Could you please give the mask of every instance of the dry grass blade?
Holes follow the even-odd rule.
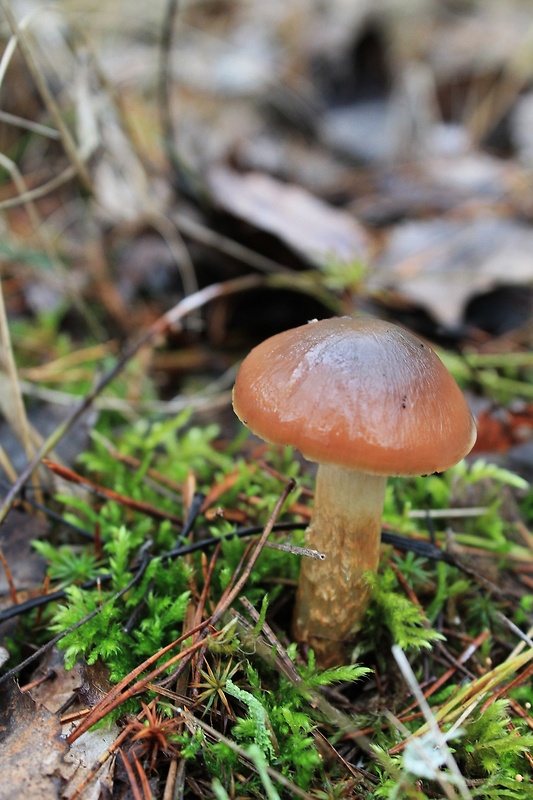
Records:
[[[23,178],[14,162],[0,152],[0,164],[10,175],[18,193],[19,203],[24,206],[32,227],[35,236],[49,260],[59,284],[63,286],[69,298],[87,323],[90,329],[96,336],[100,336],[103,331],[79,293],[73,286],[70,277],[56,253],[50,237],[29,194]]]
[[[21,369],[19,374],[30,380],[35,381],[50,381],[63,379],[66,373],[66,379],[69,379],[69,370],[84,364],[89,361],[94,361],[102,359],[111,354],[116,353],[117,347],[115,342],[111,341],[104,344],[93,345],[81,348],[43,364],[29,368]]]
[[[159,233],[167,245],[173,257],[180,274],[183,285],[185,295],[190,295],[198,290],[198,284],[192,260],[187,247],[173,222],[163,214],[155,214],[147,220]]]
[[[464,800],[472,800],[472,795],[447,743],[446,739],[439,726],[437,720],[420,687],[405,655],[398,645],[394,645],[392,651],[395,659],[411,691],[414,695],[426,720],[425,731],[431,735],[434,749],[438,749],[444,763],[450,771],[453,781],[451,782],[450,776],[436,769],[434,777],[440,784],[446,796],[451,799],[457,797],[455,786],[459,789],[460,795]],[[420,742],[418,755],[423,762],[428,761],[428,754]],[[416,739],[420,741],[420,732]],[[432,762],[427,765],[432,768]]]
[[[150,787],[147,775],[137,755],[133,749],[132,756],[137,773],[142,786],[143,796],[144,800],[150,800],[153,796]]]
[[[31,460],[34,453],[31,437],[31,432],[26,413],[19,383],[17,369],[14,358],[5,305],[2,284],[0,280],[0,376],[2,383],[2,390],[0,394],[0,409],[22,445],[26,457]],[[39,500],[41,496],[39,489],[37,476],[34,476],[33,483]],[[1,460],[6,461],[7,457]]]
[[[80,724],[69,736],[67,740],[70,744],[80,737],[83,733],[124,702],[142,691],[157,677],[175,663],[193,654],[204,644],[202,639],[179,653],[138,681],[128,688],[128,684],[168,652],[176,647],[189,637],[209,626],[212,619],[208,618],[207,620],[158,651],[143,662],[114,687],[91,711]],[[214,637],[222,632],[215,632]]]
[[[237,745],[230,739],[202,720],[197,718],[189,711],[183,707],[175,707],[175,711],[182,717],[190,731],[194,733],[199,728],[205,733],[214,741],[223,743],[232,750],[245,762],[255,770],[256,767],[253,756],[246,750]],[[270,778],[276,781],[281,785],[295,797],[303,798],[303,800],[312,800],[312,796],[310,795],[280,773],[266,764],[265,769]]]
[[[523,671],[493,693],[485,702],[481,708],[481,714],[499,698],[508,696],[511,691],[526,682],[531,682],[533,675],[533,664],[531,664],[523,670]],[[529,652],[533,655],[533,650]]]
[[[281,274],[289,275],[291,280],[295,277],[295,273],[289,268],[231,239],[184,215],[178,215],[174,220],[178,230],[185,235],[200,243],[213,248],[226,255],[237,260],[262,273],[281,276]]]
[[[65,168],[62,172],[42,185],[28,190],[21,194],[7,199],[0,202],[0,211],[22,205],[44,197],[65,184],[72,180],[76,177],[76,170],[71,166]]]
[[[65,123],[51,91],[35,59],[24,25],[19,25],[13,12],[9,0],[0,0],[0,4],[12,33],[16,40],[27,67],[37,87],[43,101],[60,136],[64,149],[76,171],[80,180],[87,191],[92,192],[92,182],[86,166],[79,157],[75,143]]]
[[[8,478],[12,483],[16,481],[17,477],[16,471],[9,457],[2,446],[0,444],[0,468],[4,471]]]
[[[1,206],[5,208],[23,204],[32,226],[33,234],[48,257],[60,284],[64,286],[70,298],[93,332],[99,335],[103,332],[95,318],[74,287],[61,261],[57,256],[51,238],[36,209],[33,202],[36,198],[44,195],[66,180],[70,180],[76,174],[77,166],[63,173],[42,187],[35,190],[28,190],[24,180],[15,163],[4,154],[0,154],[0,164],[10,175],[17,192],[17,197],[3,201]],[[4,52],[0,68],[0,86],[17,45],[21,50],[24,56],[31,59],[33,66],[27,65],[36,81],[38,88],[42,89],[39,80],[46,88],[46,84],[33,58],[24,30],[32,16],[27,16],[19,26],[10,11],[7,0],[1,4],[5,6],[6,16],[14,34]],[[50,136],[50,131],[54,138],[63,138],[61,133],[28,121],[25,125],[41,135]],[[55,105],[55,101],[50,96],[50,100]],[[56,107],[57,117],[59,112]]]
[[[219,382],[217,381],[199,393],[188,395],[178,396],[170,400],[136,401],[111,396],[95,397],[92,406],[98,410],[116,411],[131,419],[137,418],[141,415],[160,415],[173,416],[187,409],[195,411],[207,411],[227,407],[231,401],[231,390],[218,391]],[[39,399],[52,404],[72,408],[73,404],[79,402],[79,396],[66,392],[39,386],[25,380],[18,381],[22,392],[25,396]]]
[[[509,659],[513,658],[524,650],[526,644],[531,648],[533,648],[533,641],[531,637],[533,637],[533,627],[532,625],[526,633],[522,632],[516,625],[503,614],[501,612],[497,612],[498,617],[510,628],[510,630],[522,640],[514,649],[510,655]]]
[[[134,771],[129,760],[121,748],[117,748],[121,757],[128,779],[130,787],[134,800],[148,800],[144,798],[137,783]]]
[[[458,664],[452,666],[433,682],[429,688],[424,691],[424,697],[428,698],[446,684],[451,677],[456,673],[458,666],[465,664],[486,639],[491,635],[489,630],[485,630],[462,652],[456,660]],[[407,714],[418,704],[415,701],[405,709],[403,714]]]
[[[477,95],[471,99],[470,105],[471,109],[464,124],[471,134],[474,143],[479,144],[492,131],[499,125],[519,95],[530,82],[533,69],[531,58],[531,42],[532,30],[531,25],[524,33],[523,40],[506,61],[501,74],[481,98]]]
[[[509,689],[528,679],[532,671],[531,666],[519,672],[533,657],[533,648],[523,653],[509,658],[485,674],[463,686],[448,700],[438,708],[429,709],[432,718],[418,729],[416,737],[424,736],[433,729],[435,724],[440,725],[458,725],[458,719],[462,722],[485,700],[482,710],[504,694]],[[416,699],[421,707],[429,708],[427,701],[416,684]],[[391,749],[391,754],[399,752],[404,748],[405,742]],[[502,683],[509,680],[508,684],[501,688]],[[422,699],[420,703],[419,694]]]
[[[47,137],[47,138],[56,139],[60,138],[58,132],[54,129],[42,124],[18,116],[4,111],[0,110],[0,121],[29,131],[33,133]]]

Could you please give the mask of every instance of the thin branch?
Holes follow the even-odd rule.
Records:
[[[0,110],[0,121],[13,126],[56,140],[60,138],[59,132],[50,127],[2,110]]]
[[[49,641],[22,662],[0,677],[0,685],[18,673],[39,658],[67,635],[76,630],[96,616],[104,607],[114,603],[130,590],[142,577],[149,563],[148,557],[145,557],[128,584],[102,605],[99,606],[66,630],[62,632]]]
[[[172,328],[180,327],[184,317],[208,303],[225,296],[266,285],[264,280],[256,276],[247,276],[217,284],[213,284],[182,300],[173,308],[156,320],[140,338],[125,349],[122,355],[111,369],[100,379],[71,413],[45,441],[34,456],[26,465],[6,496],[0,510],[0,523],[4,520],[19,492],[41,461],[57,444],[83,414],[92,404],[94,400],[120,373],[141,348],[148,345],[152,346]]]
[[[161,40],[159,69],[157,93],[157,99],[164,152],[171,167],[174,171],[177,187],[181,193],[197,203],[202,201],[205,194],[205,189],[201,184],[200,179],[186,163],[177,151],[175,145],[176,137],[171,106],[171,87],[173,83],[171,72],[171,62],[176,20],[179,8],[179,0],[168,0],[166,6],[161,29]]]
[[[19,206],[41,198],[45,196],[76,177],[76,169],[71,165],[64,169],[61,173],[43,184],[32,189],[28,189],[22,194],[7,199],[0,202],[0,211]]]
[[[222,541],[234,538],[244,538],[262,533],[264,528],[260,525],[238,528],[229,533],[209,538],[190,544],[179,546],[154,558],[160,558],[163,562],[199,551],[204,551],[214,547]],[[448,554],[430,543],[417,542],[409,537],[392,533],[387,531],[382,531],[382,542],[393,544],[397,548],[409,552],[421,552],[421,546],[425,544],[426,548],[422,553],[427,557],[436,561],[443,561],[454,564],[461,570],[461,564],[454,562]],[[52,602],[63,599],[66,595],[65,589],[61,589],[54,592],[25,601],[0,612],[0,623]],[[281,522],[273,525],[272,530],[276,532],[303,530],[307,527],[308,523],[304,522]],[[106,585],[112,578],[112,573],[104,573],[81,584],[79,588],[86,589],[94,588],[98,583]],[[59,523],[63,520],[44,506],[28,500],[38,509],[48,514]],[[65,522],[81,536],[92,539],[93,535],[89,532]],[[418,545],[415,550],[414,544]]]

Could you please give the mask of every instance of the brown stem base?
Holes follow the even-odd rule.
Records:
[[[344,469],[329,465],[319,465],[317,476],[313,517],[306,534],[306,546],[327,554],[324,562],[303,558],[294,619],[294,634],[297,641],[308,644],[315,652],[317,663],[324,668],[345,662],[347,648],[359,628],[368,604],[369,594],[365,573],[376,572],[378,567],[381,531],[381,519],[387,478]]]

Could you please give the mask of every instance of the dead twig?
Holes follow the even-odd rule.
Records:
[[[0,685],[17,674],[40,657],[49,650],[63,638],[79,628],[94,617],[101,611],[103,607],[114,603],[130,590],[142,577],[149,562],[148,558],[145,558],[128,584],[105,603],[94,610],[80,620],[69,628],[56,636],[37,650],[30,656],[0,677]]]
[[[87,487],[96,494],[132,510],[142,513],[155,519],[169,521],[178,525],[183,524],[181,519],[148,503],[136,500],[96,483],[81,475],[46,458],[43,458],[42,463],[55,474],[68,482]]]
[[[181,321],[190,313],[219,298],[267,285],[264,278],[257,276],[246,276],[222,283],[213,284],[185,298],[154,322],[140,338],[125,349],[122,355],[111,369],[100,378],[79,404],[46,440],[28,462],[7,494],[0,508],[0,523],[4,520],[16,497],[41,461],[57,444],[83,414],[92,404],[94,400],[121,372],[142,347],[155,344],[172,328],[180,327]]]

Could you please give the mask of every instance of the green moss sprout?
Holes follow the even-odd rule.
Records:
[[[407,653],[419,682],[440,680],[450,668],[449,677],[428,699],[446,729],[463,713],[462,736],[449,742],[474,798],[528,797],[530,772],[528,757],[532,736],[515,713],[513,703],[526,707],[533,699],[528,681],[516,683],[510,694],[482,708],[482,702],[454,704],[463,680],[483,673],[488,662],[500,663],[516,640],[502,627],[501,612],[523,627],[531,624],[531,595],[525,590],[516,603],[491,591],[491,581],[480,583],[471,558],[497,560],[499,570],[512,570],[526,550],[517,533],[514,516],[501,514],[504,491],[511,490],[522,504],[528,502],[529,486],[518,476],[482,461],[459,465],[443,476],[389,482],[384,523],[406,537],[407,550],[384,547],[380,572],[372,578],[372,602],[353,650],[353,663],[323,672],[316,667],[312,651],[303,655],[290,640],[290,605],[298,573],[298,558],[285,550],[265,548],[246,580],[246,603],[257,610],[247,635],[238,623],[238,608],[229,609],[205,639],[197,672],[191,670],[187,711],[195,720],[171,735],[192,779],[208,785],[212,797],[235,797],[237,783],[243,796],[288,798],[301,791],[311,798],[428,798],[448,796],[441,780],[411,774],[400,755],[388,755],[403,741],[384,716],[384,708],[403,719],[411,735],[424,735],[421,717],[404,713],[410,702],[392,675],[391,646],[396,643]],[[240,433],[234,442],[221,442],[218,426],[192,426],[190,411],[171,419],[125,425],[117,435],[100,428],[93,432],[91,445],[76,467],[95,484],[157,509],[157,519],[90,490],[74,494],[64,487],[57,503],[65,520],[99,537],[82,541],[62,530],[59,544],[39,540],[34,546],[47,561],[52,586],[65,588],[65,598],[45,608],[46,631],[60,635],[67,669],[81,663],[104,663],[114,684],[186,633],[200,603],[206,618],[230,589],[247,558],[250,541],[227,536],[236,528],[228,513],[249,525],[263,526],[279,496],[284,477],[297,477],[300,490],[285,502],[282,520],[302,523],[302,508],[310,502],[311,479],[291,449],[270,449],[261,461],[248,461]],[[409,550],[409,537],[428,540],[428,517],[412,510],[442,511],[468,505],[473,496],[482,513],[464,518],[434,516],[430,533],[443,548],[452,536],[458,563],[435,562]],[[200,503],[215,490],[217,514],[204,507],[189,531],[182,535],[190,508],[184,489],[192,474]],[[173,558],[165,555],[195,538],[220,537],[220,547]],[[450,665],[479,636],[479,650],[462,673]],[[273,534],[275,542],[303,543],[303,523],[298,530]],[[158,699],[161,712],[180,715],[182,706],[165,695]],[[358,779],[346,772],[345,761],[364,766]],[[170,680],[173,667],[166,668],[165,654],[155,660]],[[329,718],[323,703],[342,704]],[[98,612],[77,630],[70,630],[80,619]],[[83,588],[84,581],[106,577],[92,588]],[[511,679],[504,671],[492,691]],[[138,581],[132,581],[143,559],[147,560]],[[267,648],[254,645],[259,639],[272,642]],[[144,699],[157,697],[152,684]],[[186,637],[181,647],[191,646],[195,637]],[[366,732],[350,739],[346,730]],[[135,711],[135,700],[129,700],[126,710]],[[466,554],[467,570],[462,567],[462,547]],[[518,669],[528,669],[524,655]]]

